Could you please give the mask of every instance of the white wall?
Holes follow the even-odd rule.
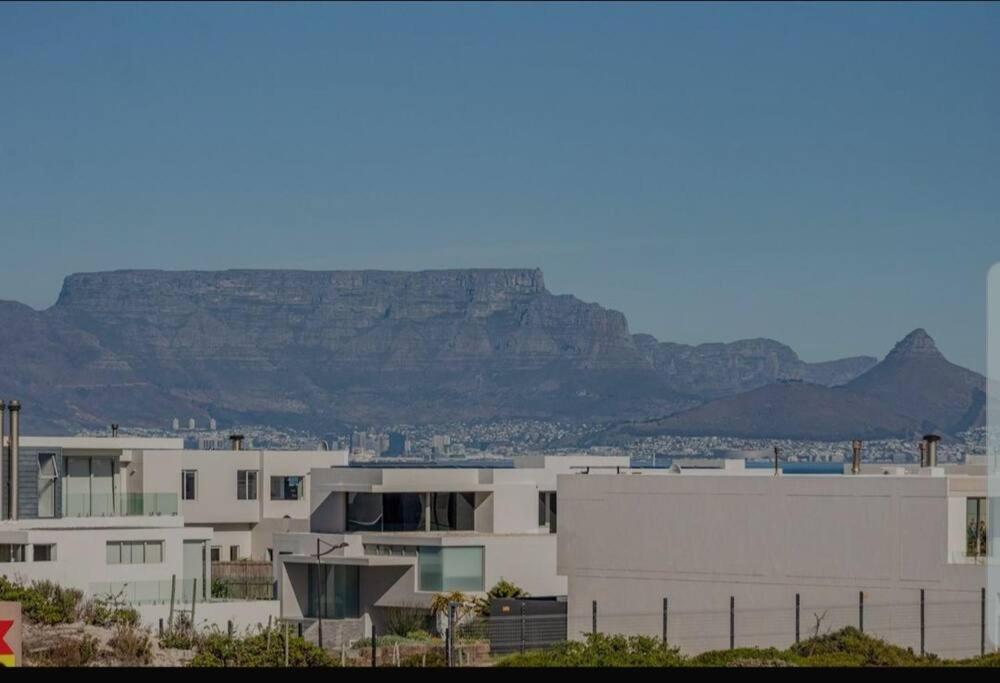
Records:
[[[257,626],[266,626],[270,616],[275,626],[279,617],[279,602],[275,600],[259,600],[255,601],[237,601],[197,602],[195,606],[195,619],[199,629],[209,629],[216,627],[225,631],[229,621],[233,621],[234,631],[237,635],[248,629],[254,630]],[[161,618],[166,629],[169,618],[169,605],[138,605],[137,609],[143,624],[157,630]],[[190,611],[190,604],[182,606],[185,611]]]

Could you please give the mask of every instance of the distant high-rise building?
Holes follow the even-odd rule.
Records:
[[[215,418],[210,418],[209,422],[209,426],[210,430],[215,431],[217,428],[217,423]]]
[[[196,425],[195,420],[194,418],[189,418],[188,423],[188,429],[190,430],[194,430]]]
[[[408,449],[408,445],[406,435],[398,432],[391,432],[388,436],[388,446],[384,454],[384,455],[392,457],[399,457],[405,455]]]
[[[180,427],[180,423],[179,418],[175,417],[172,421],[172,427],[173,431],[179,431]]]
[[[352,451],[363,451],[368,449],[368,443],[367,434],[363,432],[354,432],[351,437],[351,442],[350,446]]]

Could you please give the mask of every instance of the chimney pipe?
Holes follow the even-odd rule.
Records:
[[[774,474],[775,476],[779,475],[779,458],[781,450],[779,447],[775,446],[773,450],[774,452]]]
[[[235,451],[239,451],[243,450],[242,446],[244,437],[242,434],[232,434],[229,438],[231,442],[231,450]]]
[[[940,438],[939,436],[932,434],[924,435],[924,442],[926,445],[924,449],[926,452],[926,467],[937,467],[936,449],[936,445]]]
[[[852,440],[852,450],[853,454],[852,461],[852,474],[855,475],[860,474],[861,464],[861,452],[863,444],[862,440]]]
[[[119,426],[117,423],[113,423],[110,425],[111,431],[111,436],[113,437],[117,437],[118,435]]]
[[[7,451],[4,441],[6,414],[6,407],[4,401],[0,399],[0,519],[7,519],[7,511],[6,507],[3,503],[6,493],[6,483],[8,480],[5,459]]]
[[[18,400],[12,400],[7,407],[10,413],[9,456],[10,460],[9,477],[9,511],[8,520],[18,520],[18,495],[17,486],[19,450],[19,415],[21,406]]]
[[[922,440],[919,442],[920,458],[920,467],[927,467],[927,443]]]

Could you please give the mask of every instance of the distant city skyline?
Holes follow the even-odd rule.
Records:
[[[195,269],[261,268],[414,270],[479,267],[541,267],[550,292],[571,294],[625,313],[631,331],[688,344],[765,337],[781,340],[810,362],[861,354],[883,357],[909,330],[925,327],[949,359],[979,372],[986,370],[986,270],[1000,258],[999,128],[1000,6],[989,4],[611,4],[52,5],[0,4],[0,72],[6,97],[0,112],[0,225],[3,233],[0,296],[42,309],[54,304],[63,276],[72,272],[136,268]]]

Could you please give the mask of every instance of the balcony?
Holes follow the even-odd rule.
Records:
[[[178,493],[126,493],[124,494],[68,494],[63,496],[62,517],[92,517],[151,516],[170,516],[178,514]]]

